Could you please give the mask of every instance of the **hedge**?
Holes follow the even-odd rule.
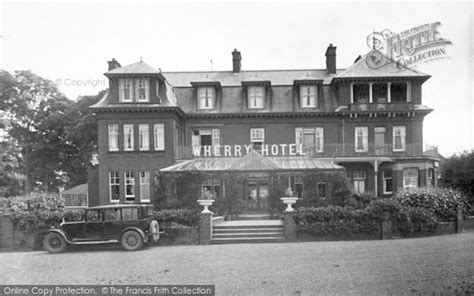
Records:
[[[417,188],[415,189],[408,189],[397,192],[393,199],[396,202],[404,206],[422,208],[434,211],[438,218],[442,220],[448,220],[456,217],[458,205],[462,205],[465,216],[469,213],[469,205],[465,196],[459,191],[453,189],[441,188]]]
[[[297,232],[304,233],[320,236],[341,236],[348,237],[362,235],[373,237],[378,237],[381,232],[381,224],[387,214],[391,218],[393,231],[403,236],[407,236],[419,233],[425,233],[434,231],[438,224],[438,219],[433,211],[419,207],[406,207],[392,199],[380,199],[371,202],[365,209],[355,209],[349,206],[343,207],[336,206],[316,207],[301,207],[296,210],[295,220],[297,225]]]

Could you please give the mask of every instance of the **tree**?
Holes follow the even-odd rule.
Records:
[[[442,179],[445,185],[452,188],[460,190],[468,196],[468,200],[472,205],[474,202],[474,150],[469,151],[471,152],[466,151],[460,154],[449,157],[443,164],[441,168]]]
[[[73,104],[67,114],[67,117],[72,118],[65,130],[65,136],[68,142],[69,141],[72,148],[64,165],[64,170],[66,171],[69,178],[68,186],[75,186],[87,182],[87,169],[90,165],[90,161],[93,155],[97,150],[97,121],[89,107],[99,101],[104,95],[106,91],[104,90],[93,96],[84,96],[79,98],[77,102]]]

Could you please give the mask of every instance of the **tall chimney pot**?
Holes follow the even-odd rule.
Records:
[[[235,49],[234,50],[232,53],[233,61],[233,73],[239,73],[241,70],[241,59],[242,61],[241,53]]]
[[[336,48],[338,47],[334,47],[332,43],[331,43],[327,49],[326,54],[326,67],[328,74],[336,74]]]
[[[111,61],[108,61],[108,71],[110,71],[116,68],[122,67],[121,66],[120,64],[117,60],[116,61],[114,57]]]

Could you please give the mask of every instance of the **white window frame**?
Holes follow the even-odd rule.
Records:
[[[109,198],[110,202],[120,202],[120,173],[116,171],[110,171],[109,174]],[[112,191],[113,193],[112,187],[114,186],[118,186],[119,190],[117,191],[119,192],[118,197],[117,199],[112,199]]]
[[[324,152],[324,128],[320,127],[316,127],[315,132],[315,150],[317,153],[321,153]]]
[[[367,174],[365,170],[357,170],[353,171],[353,181],[354,189],[356,193],[361,194],[366,192],[366,184]],[[356,176],[356,172],[358,173],[362,173],[363,177]]]
[[[386,176],[386,171],[388,170],[384,170],[382,171],[383,185],[383,193],[386,194],[392,194],[393,192],[393,185],[394,187],[393,180],[393,169],[391,172],[392,175],[389,177]],[[386,181],[388,180],[392,180],[392,191],[387,191],[387,185]]]
[[[252,143],[256,142],[260,143],[264,143],[265,141],[265,129],[263,128],[251,128],[250,131],[250,142]]]
[[[139,172],[140,186],[140,200],[143,202],[150,202],[151,195],[150,182],[150,172],[146,171],[141,171]],[[143,194],[144,190],[148,190],[148,199],[143,198],[144,195]]]
[[[124,141],[124,151],[133,151],[134,149],[134,125],[132,124],[125,124],[123,125]],[[127,142],[130,138],[130,143]],[[128,145],[129,144],[130,144],[130,146]]]
[[[393,129],[393,151],[396,152],[402,152],[406,151],[406,126],[394,126]],[[396,145],[396,139],[398,136],[400,137],[401,147],[397,148]]]
[[[251,109],[263,109],[265,104],[265,87],[263,86],[248,86],[247,90],[248,100],[248,108]],[[258,93],[261,92],[260,94]]]
[[[108,124],[108,143],[109,151],[118,151],[119,149],[119,125],[117,124]]]
[[[404,189],[411,188],[418,188],[419,186],[419,169],[415,167],[411,168],[404,168],[402,173],[403,175],[403,187]],[[406,176],[406,174],[405,173],[410,171],[410,170],[414,172],[415,170],[416,172],[416,176]]]
[[[165,137],[164,124],[162,123],[156,123],[158,124],[154,124],[154,147],[155,151],[164,151],[165,149]]]
[[[300,85],[299,92],[300,90],[300,107],[303,108],[316,108],[318,107],[317,102],[317,86],[315,85]]]
[[[203,110],[209,110],[214,109],[215,103],[216,94],[215,87],[198,87],[197,91],[198,103],[198,109]],[[208,106],[205,105],[207,104]]]
[[[140,124],[138,125],[139,133],[139,150],[142,151],[148,151],[149,149],[149,124]]]
[[[126,171],[124,174],[125,194],[125,201],[128,202],[134,201],[135,199],[136,194],[135,193],[136,188],[135,187],[135,175],[133,171]],[[132,190],[132,194],[127,194],[127,192],[128,186],[131,186]]]
[[[147,79],[136,79],[135,82],[135,93],[136,101],[139,102],[149,102],[149,80]],[[143,98],[141,98],[139,94],[141,89],[144,89],[145,97]]]
[[[364,127],[355,127],[355,152],[368,152],[368,127],[366,126]],[[362,134],[362,149],[359,149],[359,136],[358,138],[359,132],[363,133]]]
[[[327,193],[327,186],[326,182],[317,182],[317,188],[316,186],[317,192],[317,197],[321,199],[326,199]],[[325,195],[323,196],[320,195],[319,188],[320,185],[324,185],[324,191]]]
[[[133,102],[133,80],[131,79],[120,79],[119,82],[120,87],[119,96],[120,102]],[[127,101],[125,98],[125,94],[127,91],[129,95],[129,99]]]

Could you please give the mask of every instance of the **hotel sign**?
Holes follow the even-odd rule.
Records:
[[[192,148],[193,152],[193,156],[198,157],[232,157],[230,156],[239,157],[247,154],[254,150],[251,144],[247,145],[213,145],[215,146],[207,145],[209,146],[194,145]],[[303,144],[274,144],[270,145],[266,144],[262,144],[260,148],[255,150],[263,156],[295,156],[299,155],[302,156],[306,155],[303,151]]]

